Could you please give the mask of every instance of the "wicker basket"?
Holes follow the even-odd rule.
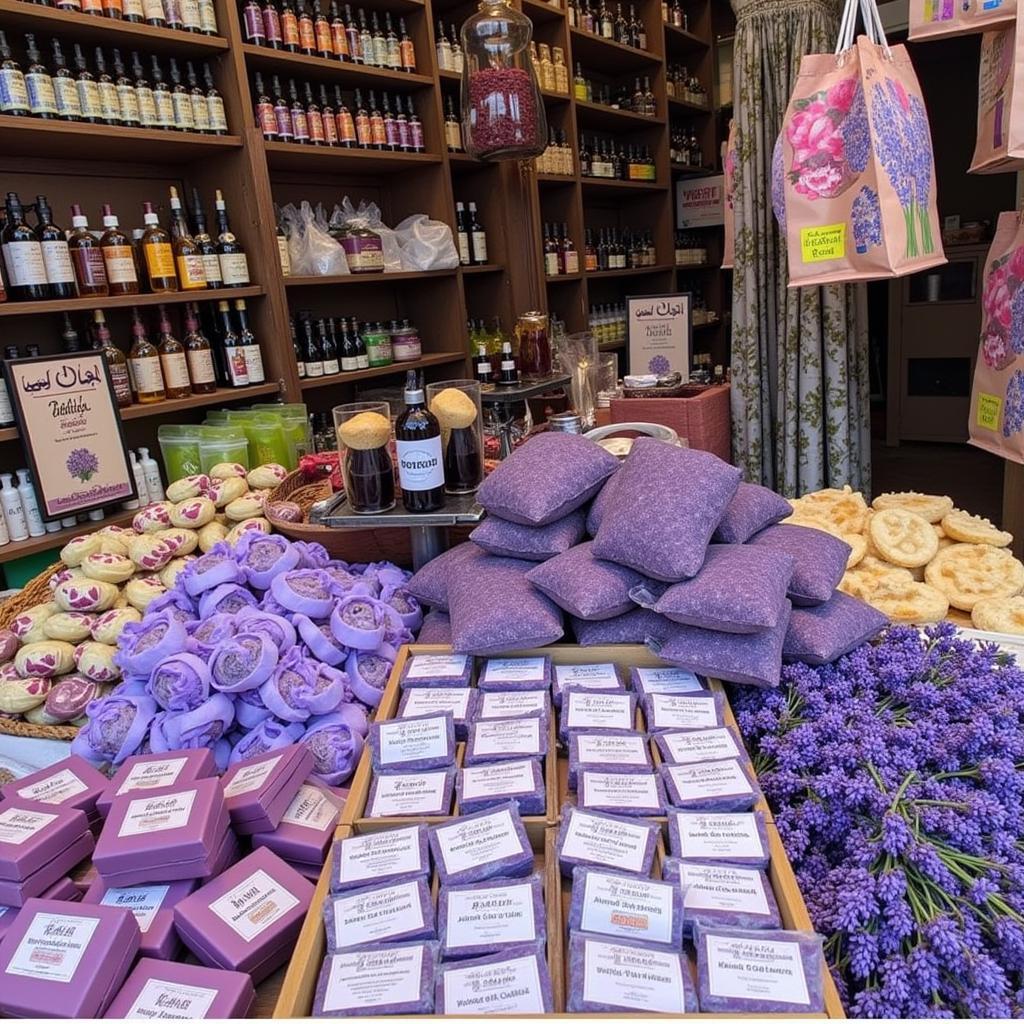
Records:
[[[47,602],[50,598],[49,578],[62,567],[62,563],[58,562],[53,564],[31,580],[16,594],[0,603],[0,628],[9,628],[10,624],[17,616],[30,607]],[[74,738],[79,731],[77,726],[69,725],[55,725],[51,726],[37,725],[24,721],[0,717],[0,734],[24,737],[68,741]]]

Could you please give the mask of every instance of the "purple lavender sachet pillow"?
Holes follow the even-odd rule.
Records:
[[[558,640],[564,633],[561,610],[527,582],[526,573],[534,563],[488,555],[474,563],[472,572],[458,575],[451,582],[449,590],[449,610],[452,626],[452,642],[454,650],[461,653],[488,654],[543,646]]]
[[[478,490],[478,501],[488,512],[512,522],[535,526],[548,525],[584,505],[618,467],[617,459],[595,443],[579,435],[549,432],[535,435],[503,461]]]
[[[164,659],[154,668],[147,685],[147,693],[156,700],[162,709],[172,711],[185,711],[199,706],[208,698],[211,686],[211,676],[205,660],[189,653],[183,652]]]
[[[795,564],[787,595],[794,604],[802,606],[821,604],[830,598],[845,572],[852,548],[835,536],[820,530],[782,523],[763,530],[749,540],[748,544],[784,551],[793,557]]]
[[[863,602],[837,590],[828,601],[818,606],[793,609],[783,647],[783,658],[787,661],[797,661],[816,666],[831,662],[871,639],[888,626],[889,620],[885,615]]]
[[[71,753],[82,757],[94,765],[109,763],[118,765],[138,751],[146,737],[159,706],[150,697],[113,695],[90,702],[87,708],[88,720],[72,741]]]
[[[732,544],[745,544],[754,534],[792,515],[792,508],[786,500],[775,492],[760,485],[741,482],[733,498],[727,507],[713,536],[714,542]]]
[[[594,498],[588,510],[586,521],[586,532],[591,538],[595,537],[599,528],[604,515],[613,497],[617,476],[617,472],[610,476],[601,489]]]
[[[617,475],[615,489],[594,541],[593,555],[630,567],[652,578],[671,583],[695,576],[702,566],[709,541],[740,482],[740,470],[704,451],[680,448],[652,438],[638,438]]]
[[[420,644],[451,644],[451,622],[447,613],[437,610],[432,610],[425,616],[417,639]]]
[[[326,664],[304,657],[300,647],[296,646],[283,656],[259,685],[260,696],[264,704],[279,719],[286,722],[303,722],[311,717],[330,713],[349,700],[346,674]]]
[[[491,554],[541,562],[556,556],[570,549],[581,540],[585,532],[585,517],[582,510],[578,510],[546,526],[528,526],[504,520],[495,515],[490,515],[469,535],[472,541]]]
[[[467,542],[450,549],[421,567],[407,582],[406,589],[422,603],[445,612],[449,611],[448,598],[448,590],[450,581],[463,573],[473,574],[477,562],[487,557],[487,552],[473,543]]]
[[[248,584],[261,590],[267,590],[276,575],[298,567],[300,560],[300,550],[285,537],[278,535],[269,535],[253,530],[244,533],[235,546],[235,556],[244,573]]]
[[[632,610],[608,620],[588,621],[576,618],[572,619],[573,631],[580,646],[599,646],[613,644],[629,644],[646,643],[649,638],[659,638],[667,636],[673,627],[672,623],[664,617],[648,609],[636,607]]]
[[[635,607],[630,597],[631,589],[645,583],[645,577],[630,568],[596,558],[593,553],[593,542],[578,545],[529,571],[526,577],[528,581],[571,615],[584,620],[607,620],[626,613]]]
[[[630,591],[633,600],[677,623],[732,633],[751,633],[774,627],[787,603],[786,596],[795,561],[786,552],[737,544],[713,544],[708,547],[704,564],[697,576],[667,587],[641,584]]]

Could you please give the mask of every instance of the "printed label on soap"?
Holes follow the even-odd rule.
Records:
[[[396,775],[377,775],[372,806],[368,809],[368,815],[374,817],[398,817],[416,814],[443,814],[448,810],[445,801],[447,773],[443,770],[438,772],[425,772]]]
[[[319,787],[303,784],[283,815],[281,822],[318,831],[325,831],[333,825],[339,816],[339,809]]]
[[[607,690],[621,690],[623,686],[614,665],[610,663],[589,665],[555,665],[555,689],[558,694],[568,685],[576,685],[586,689]]]
[[[663,811],[663,806],[657,791],[656,778],[653,774],[629,773],[607,773],[587,770],[582,772],[579,780],[580,802],[581,807],[602,808],[630,807],[649,810],[653,812]]]
[[[448,910],[445,946],[449,950],[495,943],[512,943],[532,941],[537,937],[532,886],[528,884],[513,884],[469,891],[450,891],[446,894]]]
[[[645,1012],[679,1014],[686,1010],[680,955],[673,953],[642,949],[587,938],[584,949],[583,996],[585,1001],[612,1005]]]
[[[684,895],[684,908],[692,910],[701,909],[725,910],[769,916],[771,912],[765,893],[763,872],[757,870],[724,865],[718,866],[691,864],[680,862],[680,881]]]
[[[69,913],[55,914],[38,912],[34,916],[6,968],[4,973],[66,984],[71,981],[100,923],[99,918],[75,916]]]
[[[653,728],[704,729],[720,725],[716,701],[709,697],[689,697],[684,695],[664,694],[655,694],[650,697],[651,720],[649,724]]]
[[[477,717],[481,719],[508,718],[524,717],[547,710],[547,690],[525,690],[516,691],[482,692],[479,712]]]
[[[640,668],[636,670],[643,690],[645,694],[676,694],[700,691],[704,689],[699,679],[692,673],[681,668]]]
[[[323,1009],[325,1013],[340,1013],[357,1008],[371,1008],[419,1002],[421,995],[421,986],[424,950],[423,945],[404,948],[338,954],[328,958],[330,965]]]
[[[206,1017],[218,993],[216,989],[184,984],[168,980],[151,978],[147,980],[139,994],[125,1014],[125,1019],[202,1019]]]
[[[461,676],[465,672],[466,662],[466,655],[414,655],[406,674],[406,679],[423,679]]]
[[[256,790],[262,787],[273,772],[281,759],[281,754],[256,764],[246,765],[240,768],[232,778],[230,783],[223,789],[224,797],[229,798]]]
[[[520,854],[523,850],[510,813],[507,809],[483,817],[457,821],[437,829],[435,834],[445,867],[450,875],[466,869]]]
[[[116,887],[107,889],[100,901],[101,904],[131,910],[135,917],[140,930],[144,934],[148,932],[169,891],[169,885],[155,885],[151,886]]]
[[[210,910],[247,942],[254,939],[299,904],[298,898],[282,886],[264,870],[257,870],[238,885],[210,904]]]
[[[409,690],[400,718],[408,718],[451,711],[456,722],[466,718],[470,697],[473,691],[467,687],[457,688],[425,688]]]
[[[470,766],[462,769],[462,796],[463,800],[485,797],[512,796],[533,792],[535,787],[533,768],[533,761],[525,760]]]
[[[736,759],[722,761],[704,762],[687,765],[666,765],[665,769],[672,779],[681,799],[687,802],[719,797],[753,794],[753,789],[748,778]]]
[[[811,1005],[798,942],[767,939],[750,939],[707,934],[704,939],[706,943],[709,992],[719,997]]]
[[[675,819],[678,826],[682,855],[688,858],[762,858],[766,856],[757,827],[757,819],[753,813],[728,814],[676,813]]]
[[[540,732],[542,721],[537,717],[516,719],[484,721],[475,723],[473,727],[473,750],[475,755],[496,755],[518,753],[525,755],[538,755],[541,749]]]
[[[60,804],[87,789],[87,785],[70,769],[65,769],[44,779],[33,783],[18,790],[17,795],[25,799],[50,804]]]
[[[566,698],[566,706],[563,712],[566,729],[585,728],[623,729],[627,730],[633,727],[633,714],[630,696],[626,694],[617,694],[590,692],[570,692]]]
[[[133,790],[157,788],[174,785],[187,762],[187,758],[169,758],[164,760],[136,763],[130,770],[115,795],[120,795]]]
[[[407,827],[389,831],[348,838],[341,841],[338,881],[345,884],[393,875],[425,871],[427,866],[421,862],[420,848],[418,839],[419,831],[416,827]]]
[[[163,796],[135,799],[130,801],[125,815],[118,832],[119,837],[138,835],[180,828],[187,825],[196,796],[196,790],[192,789]]]
[[[584,931],[655,942],[672,943],[673,885],[639,878],[634,879],[591,871],[586,874],[580,929]]]
[[[540,1014],[545,1012],[541,985],[536,956],[528,956],[490,964],[470,965],[464,968],[446,971],[443,976],[445,1014],[464,1015],[502,1014],[507,1015]]]
[[[407,882],[372,891],[349,896],[343,895],[333,897],[333,907],[336,948],[341,949],[357,945],[386,940],[397,935],[403,935],[424,928],[425,924],[417,882]]]
[[[650,841],[650,828],[621,821],[615,821],[574,811],[571,815],[561,852],[562,856],[635,872],[643,872],[645,855]]]
[[[581,764],[609,764],[650,765],[644,737],[638,734],[628,736],[578,735],[577,744],[578,759]]]
[[[445,717],[431,719],[399,720],[384,723],[379,730],[379,757],[381,765],[393,765],[430,758],[446,757],[450,752]]]
[[[666,733],[662,735],[662,741],[670,756],[672,762],[682,764],[736,758],[743,756],[731,732],[725,727],[719,728],[676,733]]]
[[[535,680],[542,684],[544,680],[544,661],[543,657],[518,659],[492,659],[487,661],[480,682],[485,683],[510,682],[526,682]]]
[[[8,808],[0,811],[0,843],[17,846],[21,845],[57,819],[57,815],[15,808]]]

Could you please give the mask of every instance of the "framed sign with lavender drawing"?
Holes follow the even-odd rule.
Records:
[[[692,293],[686,292],[626,297],[627,331],[629,350],[629,367],[631,375],[680,373],[684,383],[688,381],[691,362],[692,336]]]
[[[4,379],[28,459],[40,514],[44,520],[59,519],[135,498],[137,493],[129,460],[115,394],[104,356],[99,351],[90,351],[4,360]]]

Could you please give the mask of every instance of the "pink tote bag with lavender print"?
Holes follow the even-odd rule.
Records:
[[[1010,172],[1024,168],[1024,27],[1018,26],[984,33],[981,41],[978,86],[978,111],[976,145],[969,171],[973,173],[997,173]]]
[[[936,182],[929,125],[921,91],[905,48],[886,45],[874,0],[859,0],[870,36],[860,36],[854,45],[844,46],[854,33],[858,3],[848,0],[836,55],[810,55],[802,58],[797,85],[787,108],[775,163],[781,160],[782,194],[774,205],[785,210],[790,287],[873,280],[902,276],[945,263],[936,200]]]

